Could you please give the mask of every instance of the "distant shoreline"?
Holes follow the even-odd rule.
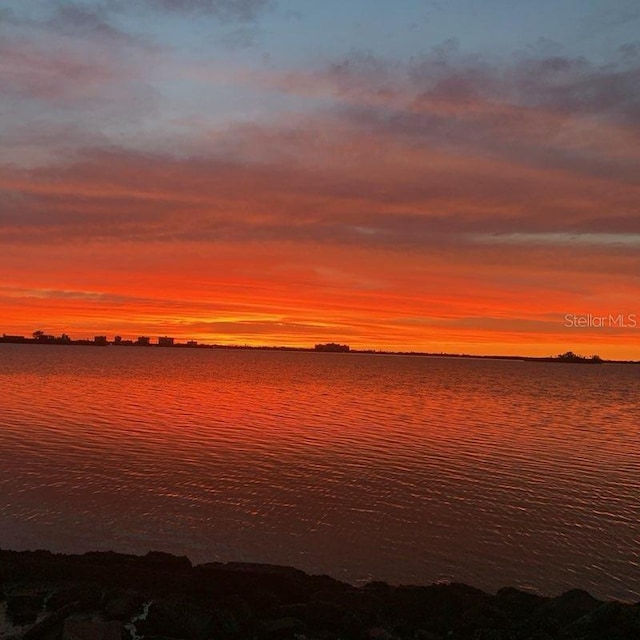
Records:
[[[327,354],[331,353],[422,357],[435,358],[451,358],[497,360],[532,362],[548,362],[560,364],[640,364],[640,360],[625,360],[603,359],[594,362],[588,357],[577,356],[573,359],[563,359],[558,356],[485,355],[458,353],[407,351],[393,351],[369,349],[358,349],[352,348],[344,350],[319,349],[311,347],[277,346],[259,345],[255,346],[247,345],[238,345],[198,343],[194,341],[188,341],[184,343],[160,344],[156,343],[138,344],[132,341],[123,342],[119,344],[112,341],[98,342],[89,339],[67,340],[54,339],[50,340],[42,340],[18,336],[5,336],[0,336],[0,344],[46,345],[55,346],[78,346],[123,348],[128,347],[147,349],[192,349],[301,352]]]

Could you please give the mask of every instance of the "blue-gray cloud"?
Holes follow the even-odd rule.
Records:
[[[144,0],[150,8],[171,12],[194,13],[202,12],[213,15],[224,21],[251,21],[255,19],[269,6],[273,4],[273,0]]]
[[[45,22],[46,27],[67,35],[106,39],[121,40],[128,42],[134,42],[133,38],[114,26],[111,20],[111,13],[105,4],[86,5],[67,1],[54,6],[54,15]]]

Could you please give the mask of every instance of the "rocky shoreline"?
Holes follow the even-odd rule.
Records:
[[[640,640],[640,604],[599,601],[582,590],[572,590],[552,599],[507,587],[492,595],[464,584],[437,584],[429,586],[391,586],[377,581],[358,588],[326,576],[311,576],[291,567],[241,563],[211,563],[195,566],[186,558],[153,551],[143,557],[105,552],[68,555],[0,550],[0,638],[34,640],[245,640],[543,640],[556,639],[607,640]]]

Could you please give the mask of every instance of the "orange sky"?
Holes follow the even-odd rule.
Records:
[[[500,354],[549,355],[569,350],[611,358],[640,359],[640,219],[639,56],[631,50],[599,59],[542,49],[492,57],[452,44],[428,47],[412,58],[385,53],[326,53],[317,60],[258,62],[229,48],[221,58],[167,42],[153,44],[106,13],[68,15],[64,29],[45,17],[14,14],[11,30],[0,46],[0,77],[7,106],[0,175],[0,332],[29,335],[35,329],[74,337],[164,335],[223,343],[308,346],[320,341],[337,341],[364,348]],[[567,327],[567,314],[595,317],[595,327]],[[611,315],[628,326],[612,326]],[[193,17],[181,16],[186,29]]]

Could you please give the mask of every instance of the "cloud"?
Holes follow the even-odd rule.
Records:
[[[101,104],[112,104],[125,101],[129,104],[140,100],[142,91],[148,91],[148,84],[145,80],[159,60],[160,48],[146,46],[140,39],[136,39],[111,26],[105,9],[76,4],[64,3],[56,6],[51,18],[44,23],[33,24],[26,30],[16,30],[0,40],[0,82],[3,87],[3,97],[18,98],[24,101],[43,101],[50,107],[60,105],[75,112],[74,117],[81,111],[84,118],[97,115],[90,110]],[[55,120],[56,114],[47,113],[49,120]],[[39,113],[38,122],[43,122],[45,114]],[[128,93],[132,100],[125,100]]]
[[[190,243],[290,243],[363,247],[394,251],[491,253],[488,245],[536,256],[548,243],[545,238],[554,238],[554,244],[574,251],[578,243],[609,251],[617,237],[640,233],[636,187],[601,179],[586,184],[581,176],[549,169],[530,169],[509,163],[412,148],[396,141],[383,142],[342,132],[313,146],[313,131],[330,125],[319,123],[305,135],[291,136],[286,132],[234,129],[228,134],[241,147],[234,156],[225,142],[223,154],[181,159],[167,154],[98,149],[83,152],[70,166],[50,166],[32,170],[0,170],[0,228],[3,242],[67,242],[93,239]],[[260,148],[268,160],[257,162],[245,156],[252,144]],[[303,158],[311,152],[314,160],[306,166]]]
[[[213,15],[224,21],[236,21],[245,22],[255,20],[265,9],[273,4],[273,0],[144,0],[149,7],[159,10],[178,13],[205,13]]]
[[[61,2],[54,6],[54,15],[45,22],[44,27],[66,35],[109,40],[131,44],[139,43],[139,41],[113,25],[111,18],[111,12],[106,4],[89,5],[70,2]]]
[[[100,292],[88,291],[63,290],[36,288],[30,288],[26,289],[18,287],[4,286],[0,286],[0,294],[12,298],[60,299],[67,300],[100,301],[109,304],[121,303],[125,298],[122,296],[116,296]]]
[[[607,3],[597,8],[582,19],[579,26],[585,37],[592,38],[597,35],[601,35],[603,31],[612,30],[621,27],[628,27],[629,25],[640,21],[640,8],[635,0],[619,0],[615,3]]]
[[[532,107],[540,107],[565,114],[603,117],[612,120],[636,125],[640,123],[640,92],[637,88],[640,83],[640,61],[631,61],[627,63],[596,65],[583,58],[571,58],[560,56],[550,56],[545,58],[520,61],[512,71],[512,79],[515,96],[520,102]]]
[[[17,34],[0,40],[0,83],[3,93],[3,117],[0,126],[4,149],[3,160],[23,167],[73,161],[76,152],[89,146],[108,145],[119,139],[124,140],[123,132],[138,131],[155,113],[158,95],[150,80],[156,55],[123,42],[116,45],[113,40],[89,39],[80,42],[55,34],[50,33],[38,38]]]
[[[461,52],[455,42],[447,42],[422,58],[402,65],[358,52],[317,72],[270,74],[260,80],[269,91],[275,86],[286,94],[331,96],[331,103],[286,117],[207,129],[196,120],[192,140],[169,152],[109,146],[97,127],[76,130],[55,123],[30,125],[33,140],[45,141],[48,136],[76,141],[76,153],[65,162],[21,172],[7,167],[0,171],[0,197],[5,204],[0,219],[4,242],[64,242],[79,238],[168,242],[273,242],[372,247],[393,251],[488,251],[487,244],[538,255],[545,238],[569,248],[580,238],[591,247],[610,247],[620,235],[639,233],[637,176],[640,169],[640,155],[623,108],[609,104],[597,86],[586,106],[573,88],[596,75],[633,103],[635,62],[596,66],[586,60],[557,57],[522,58],[501,67]],[[145,59],[133,71],[115,51],[106,59],[97,58],[99,48],[82,58],[75,49],[61,48],[48,56],[31,42],[15,41],[5,48],[11,90],[36,100],[75,108],[92,123],[104,112],[103,91],[112,92],[129,120],[137,114],[147,123],[153,111],[135,105]],[[257,76],[247,73],[238,81],[252,83]],[[29,130],[14,135],[29,140]]]
[[[404,137],[407,143],[507,159],[519,163],[581,171],[595,176],[607,174],[633,182],[638,171],[637,134],[640,115],[640,59],[629,54],[603,64],[596,64],[584,58],[573,58],[556,54],[551,46],[542,42],[534,55],[526,51],[506,62],[463,52],[455,41],[446,41],[428,53],[407,63],[393,62],[356,51],[343,60],[317,72],[294,71],[273,80],[283,90],[304,95],[333,97],[335,109],[355,128],[397,138]]]
[[[70,47],[57,47],[53,49],[22,40],[0,43],[0,80],[6,93],[49,102],[61,101],[78,107],[83,101],[103,99],[106,86],[118,84],[124,74],[124,67],[117,68],[113,59],[105,59],[96,52],[85,51],[81,53]]]
[[[190,331],[195,333],[220,334],[249,337],[260,336],[278,337],[282,338],[286,337],[303,338],[304,336],[315,335],[319,338],[336,335],[338,333],[346,338],[356,334],[355,328],[342,325],[316,323],[294,322],[281,319],[267,321],[245,320],[234,321],[222,320],[210,322],[198,322],[186,323],[181,327],[183,331]]]

